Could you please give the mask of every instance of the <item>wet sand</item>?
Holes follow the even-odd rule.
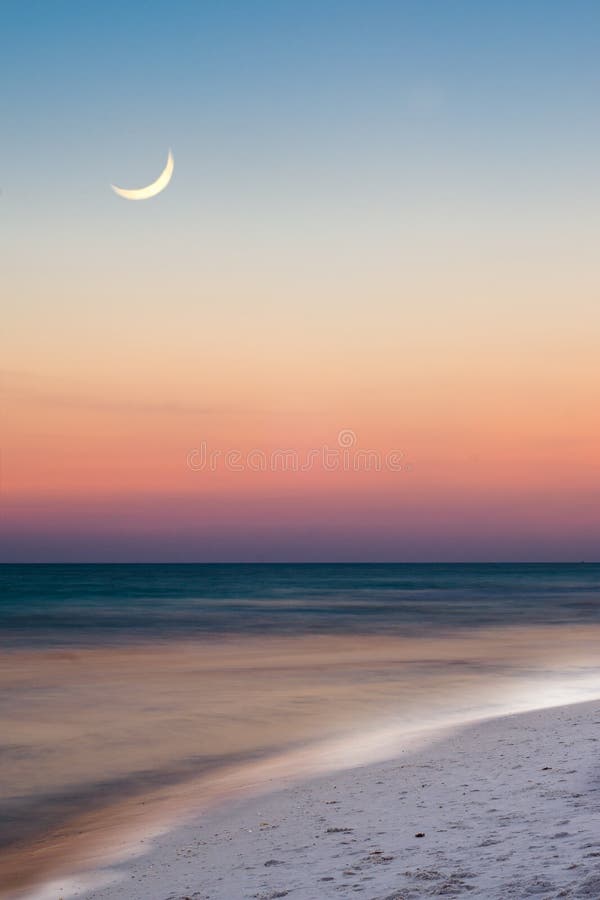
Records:
[[[216,808],[233,798],[273,789],[279,782],[306,781],[325,773],[393,757],[402,749],[415,748],[441,730],[495,715],[586,699],[599,694],[598,627],[561,627],[481,630],[429,638],[359,636],[241,639],[73,650],[11,651],[0,656],[3,728],[2,809],[4,824],[0,874],[5,896],[27,896],[34,884],[100,868],[138,848],[139,840],[174,828],[192,814]]]
[[[598,752],[600,737],[600,701],[493,719],[446,733],[419,750],[405,748],[394,761],[357,768],[269,794],[232,803],[156,840],[148,855],[104,875],[118,879],[109,885],[75,892],[86,900],[273,900],[284,897],[306,900],[359,896],[369,900],[406,900],[442,896],[465,896],[498,900],[509,898],[597,898],[600,894],[600,839],[597,825],[600,808],[600,778]],[[56,882],[45,896],[56,898],[67,885]]]

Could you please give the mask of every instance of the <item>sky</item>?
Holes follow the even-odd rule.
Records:
[[[600,366],[598,362],[600,197],[600,6],[595,2],[354,2],[79,2],[4,2],[0,32],[0,356],[1,410],[0,561],[592,560],[600,557]],[[160,196],[137,203],[117,197],[109,186],[138,187],[156,179],[172,148],[174,179]]]

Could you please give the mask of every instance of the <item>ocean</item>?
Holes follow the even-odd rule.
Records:
[[[0,715],[2,724],[0,752],[0,880],[7,886],[5,896],[15,896],[64,873],[79,873],[110,866],[140,829],[173,827],[178,820],[244,790],[273,787],[274,771],[294,780],[396,754],[409,740],[481,718],[600,697],[600,564],[97,565],[0,565]]]
[[[485,626],[581,623],[600,622],[600,564],[372,564],[124,565],[5,565],[0,566],[0,621],[3,646],[87,646],[119,641],[167,640],[195,636],[245,634],[394,633],[405,635]]]

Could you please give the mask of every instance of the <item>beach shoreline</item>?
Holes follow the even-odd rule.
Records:
[[[426,744],[403,748],[394,759],[353,768],[301,782],[287,783],[274,772],[272,785],[228,801],[152,840],[148,852],[94,873],[94,887],[83,878],[58,879],[22,897],[51,898],[74,896],[87,900],[246,900],[271,900],[280,897],[302,900],[360,895],[371,900],[397,900],[444,895],[494,898],[515,897],[600,897],[600,845],[595,822],[600,809],[597,744],[600,740],[600,700],[493,718],[430,736]]]
[[[3,897],[44,896],[30,886],[53,882],[51,900],[74,893],[64,880],[69,873],[98,872],[146,847],[153,836],[179,828],[181,823],[241,796],[272,791],[286,784],[311,783],[315,778],[396,757],[402,751],[415,750],[446,730],[499,716],[593,699],[598,696],[598,626],[570,625],[529,628],[481,629],[420,637],[325,635],[238,637],[213,642],[176,642],[130,647],[106,647],[11,651],[1,656],[6,744],[3,771],[3,817],[0,883]]]

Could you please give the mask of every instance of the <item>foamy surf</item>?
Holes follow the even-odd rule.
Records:
[[[148,820],[131,823],[113,831],[101,854],[96,856],[96,867],[62,879],[53,879],[30,891],[6,896],[25,897],[29,900],[55,900],[57,893],[65,899],[86,896],[95,889],[126,879],[128,875],[127,862],[151,852],[161,838],[211,809],[233,799],[263,795],[293,784],[303,783],[354,768],[374,765],[399,757],[409,756],[467,726],[501,717],[585,702],[600,698],[600,671],[582,673],[575,669],[568,678],[542,674],[515,688],[512,694],[483,700],[478,708],[463,707],[432,718],[417,727],[407,728],[400,715],[395,722],[372,722],[368,731],[350,732],[338,738],[315,742],[214,774],[209,783],[204,779],[192,780],[171,795],[147,799],[154,804],[154,812]]]

